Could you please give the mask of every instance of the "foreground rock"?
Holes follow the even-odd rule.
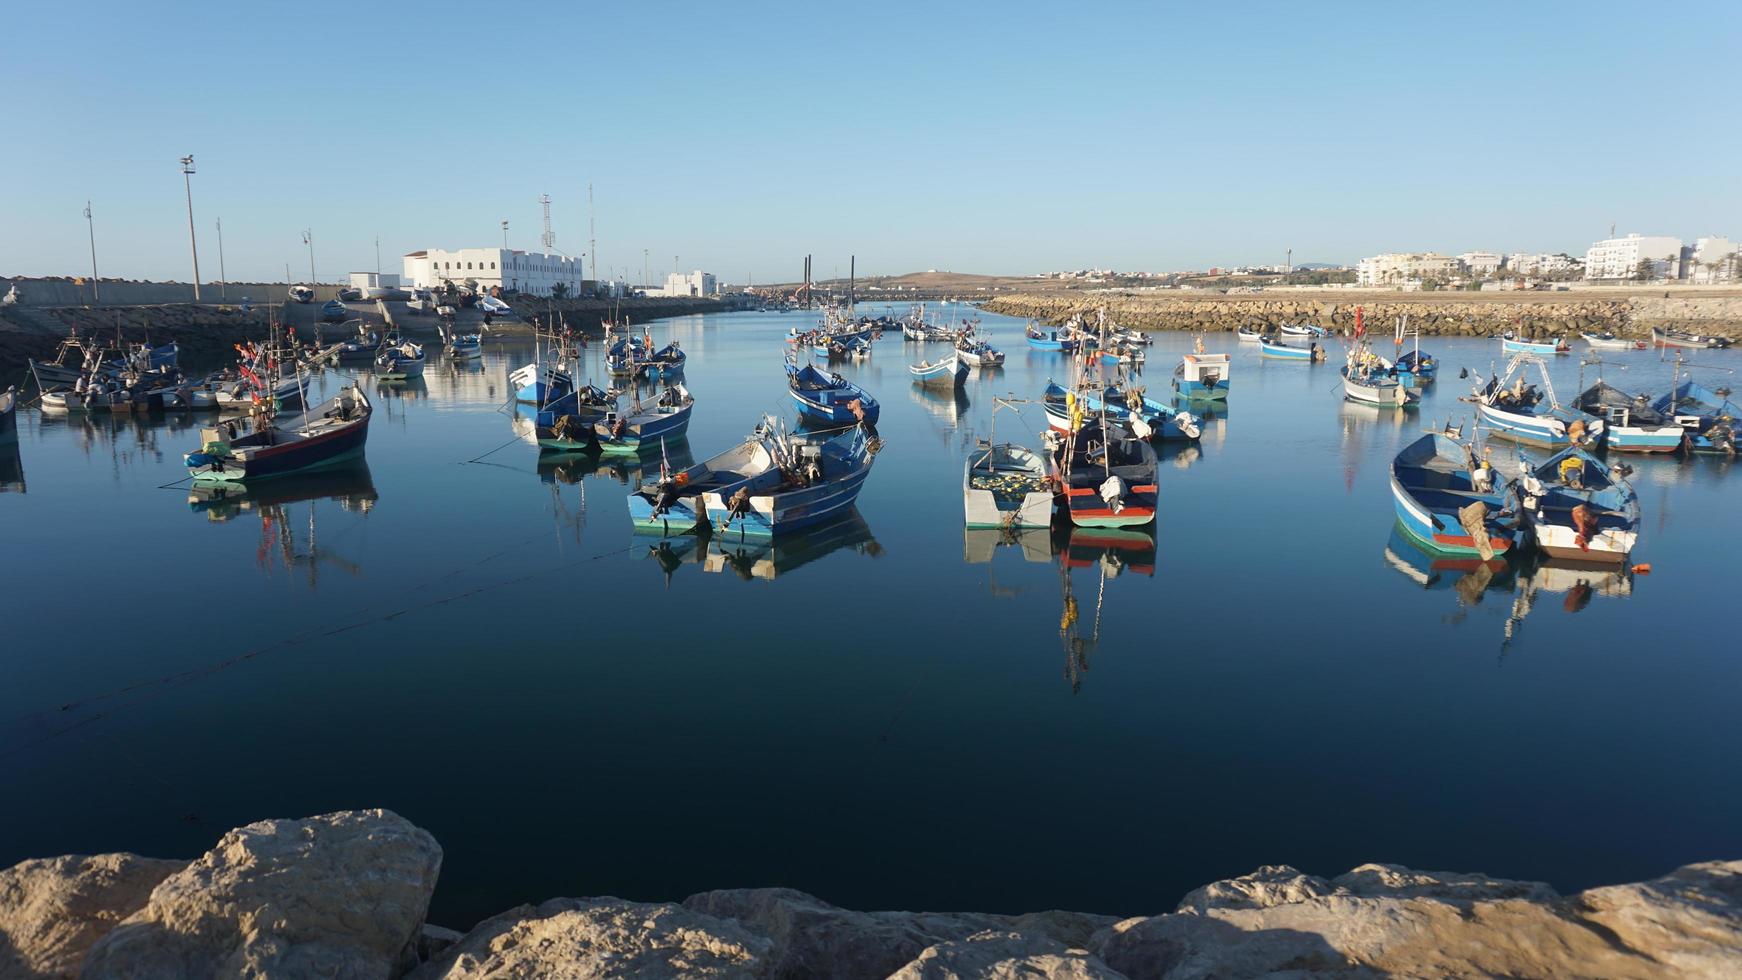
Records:
[[[767,975],[772,941],[737,924],[670,904],[643,904],[611,898],[551,900],[536,907],[523,906],[482,922],[458,943],[413,974],[419,980],[483,980],[487,978],[580,977],[597,978],[759,978]]]
[[[301,820],[266,820],[231,831],[212,850],[157,885],[145,907],[98,941],[88,955],[83,976],[94,978],[208,976],[375,978],[394,976],[409,965],[441,864],[441,850],[429,834],[386,810],[344,812]]]
[[[996,980],[1123,980],[1123,975],[1111,970],[1097,958],[1080,949],[1071,949],[1056,940],[1024,933],[987,931],[973,935],[964,940],[940,944],[926,949],[913,961],[891,975],[890,980],[967,980],[972,977]]]
[[[1556,978],[1734,977],[1742,974],[1742,861],[1691,866],[1651,883],[1593,890],[1566,900],[1543,884],[1457,874],[1417,872],[1395,866],[1367,865],[1329,881],[1275,866],[1192,892],[1174,914],[1125,920],[1096,935],[1089,947],[1111,967],[1133,978],[1195,978],[1325,974],[1363,976]]]
[[[0,977],[74,977],[92,944],[123,920],[145,906],[153,889],[163,880],[186,866],[186,862],[148,859],[129,854],[102,854],[26,861],[0,872]]]

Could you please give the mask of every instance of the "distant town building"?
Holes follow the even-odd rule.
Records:
[[[1463,269],[1459,259],[1431,252],[1421,253],[1387,253],[1361,260],[1357,266],[1357,284],[1365,286],[1398,285],[1430,278],[1449,279],[1458,276]]]
[[[1579,268],[1583,264],[1580,260],[1563,253],[1513,253],[1507,257],[1505,265],[1508,272],[1517,276],[1533,276],[1565,273]]]
[[[571,295],[579,295],[584,276],[581,258],[491,247],[459,249],[453,251],[434,249],[415,251],[404,256],[404,279],[418,288],[436,288],[450,282],[458,286],[472,279],[481,291],[497,286],[505,290],[544,296],[551,295],[554,286],[561,282]]]
[[[1621,280],[1635,278],[1641,261],[1649,261],[1652,278],[1681,279],[1682,242],[1678,239],[1665,236],[1643,236],[1630,233],[1627,237],[1604,240],[1594,243],[1586,253],[1584,278],[1588,280]]]
[[[1696,283],[1733,282],[1742,279],[1742,245],[1723,236],[1705,236],[1697,239],[1688,258],[1687,266],[1689,278]]]
[[[375,298],[385,293],[400,290],[400,276],[396,274],[369,272],[354,272],[349,274],[350,286],[360,291],[368,298]]]
[[[719,286],[714,274],[697,270],[687,274],[673,273],[668,275],[664,292],[665,296],[715,296],[719,294]]]
[[[1491,276],[1497,272],[1503,263],[1503,258],[1498,253],[1480,252],[1467,252],[1459,255],[1458,259],[1462,264],[1466,272],[1473,276],[1485,278]]]

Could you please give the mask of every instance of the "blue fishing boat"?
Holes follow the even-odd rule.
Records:
[[[600,450],[607,453],[636,453],[644,447],[654,447],[664,440],[675,440],[687,430],[695,401],[682,384],[674,384],[667,387],[651,405],[642,404],[636,392],[630,391],[631,405],[626,411],[613,409],[594,425],[594,435]]]
[[[810,419],[831,425],[850,425],[862,421],[874,424],[879,420],[880,404],[859,386],[837,374],[824,372],[809,363],[800,368],[789,355],[786,364],[789,392],[802,414]]]
[[[953,352],[950,356],[931,362],[925,362],[909,366],[910,375],[914,383],[925,387],[940,388],[959,388],[963,386],[969,371],[968,365]]]
[[[648,370],[647,360],[649,356],[646,343],[639,337],[628,337],[617,340],[607,348],[605,359],[608,372],[614,377],[639,379],[646,377]]]
[[[1158,497],[1158,459],[1152,446],[1115,423],[1104,426],[1098,415],[1088,417],[1077,430],[1060,441],[1054,453],[1054,475],[1063,492],[1070,519],[1075,525],[1094,527],[1125,527],[1149,524],[1155,520]]]
[[[514,390],[516,402],[542,408],[552,405],[574,390],[573,380],[565,364],[553,357],[547,356],[542,363],[536,362],[525,365],[510,373],[510,383]]]
[[[856,425],[844,433],[825,439],[807,439],[772,431],[766,438],[783,480],[774,488],[741,486],[729,493],[710,491],[703,494],[703,501],[715,540],[757,540],[825,522],[851,509],[870,473],[875,456],[870,438],[862,427]]]
[[[1202,437],[1203,418],[1149,397],[1139,389],[1124,388],[1116,384],[1099,389],[1089,388],[1080,391],[1074,402],[1081,407],[1076,419],[1077,426],[1088,416],[1104,414],[1108,419],[1133,430],[1139,437],[1161,441],[1193,441]],[[1073,429],[1073,401],[1064,387],[1050,382],[1043,395],[1043,404],[1050,429],[1067,434]]]
[[[1518,482],[1521,510],[1536,547],[1552,558],[1611,564],[1624,562],[1637,543],[1641,514],[1636,494],[1626,480],[1626,467],[1609,467],[1583,449],[1574,445],[1561,451],[1526,473]]]
[[[596,447],[595,426],[606,418],[615,407],[615,401],[609,393],[589,384],[560,396],[539,410],[534,417],[534,434],[540,449],[558,452],[574,452]]]
[[[1181,363],[1174,371],[1173,386],[1176,393],[1189,399],[1226,400],[1230,390],[1231,356],[1227,354],[1192,353],[1184,355]]]
[[[1408,387],[1419,388],[1432,383],[1436,377],[1438,364],[1432,355],[1421,351],[1417,348],[1398,357],[1395,363],[1397,379]]]
[[[744,487],[754,494],[774,489],[785,479],[771,451],[767,433],[761,427],[741,444],[704,461],[675,471],[663,464],[658,478],[642,484],[628,496],[628,508],[635,531],[665,534],[681,534],[696,530],[706,513],[701,495],[712,492],[724,494],[728,498]]]
[[[1061,330],[1044,330],[1031,323],[1027,327],[1025,334],[1028,345],[1032,348],[1045,351],[1074,352],[1078,346],[1078,341]]]
[[[1392,463],[1390,485],[1399,526],[1421,546],[1440,554],[1477,555],[1485,560],[1510,551],[1516,538],[1516,515],[1509,510],[1506,490],[1488,459],[1477,458],[1473,446],[1461,445],[1448,435],[1432,433],[1420,437],[1397,454]]]
[[[1616,452],[1667,453],[1676,451],[1682,446],[1684,430],[1673,417],[1654,408],[1647,396],[1630,394],[1602,380],[1598,381],[1575,398],[1574,407],[1587,414],[1604,420],[1604,444],[1608,450]]]
[[[348,310],[343,303],[335,299],[326,302],[320,309],[320,319],[329,322],[341,322],[347,318]]]
[[[1570,344],[1559,338],[1549,341],[1532,341],[1521,338],[1510,332],[1502,334],[1502,349],[1504,354],[1526,353],[1544,355],[1566,354],[1571,352]]]
[[[1261,357],[1296,360],[1312,362],[1323,361],[1325,357],[1324,350],[1313,341],[1308,347],[1298,347],[1272,341],[1266,338],[1260,340]]]
[[[1658,411],[1671,416],[1682,429],[1689,449],[1694,452],[1736,456],[1738,446],[1738,421],[1742,419],[1742,408],[1729,400],[1724,393],[1714,392],[1692,381],[1673,386],[1672,390],[1654,401],[1651,406]]]
[[[1420,403],[1421,391],[1404,385],[1397,377],[1395,370],[1385,361],[1372,352],[1364,340],[1347,351],[1345,365],[1341,370],[1344,394],[1347,400],[1380,406],[1402,408],[1414,407]]]
[[[1504,375],[1497,375],[1474,391],[1479,420],[1498,436],[1528,445],[1558,450],[1575,444],[1594,448],[1600,444],[1605,423],[1600,419],[1558,403],[1544,362],[1534,354],[1518,354],[1513,357]],[[1528,382],[1527,373],[1531,366],[1537,367],[1541,386]]]
[[[957,356],[971,367],[996,367],[1005,364],[1005,355],[987,342],[982,340],[964,339],[957,344]]]
[[[312,470],[351,459],[363,453],[373,406],[354,383],[329,401],[304,414],[284,420],[271,419],[262,425],[257,417],[241,417],[224,421],[202,432],[202,448],[184,455],[184,462],[195,481],[228,481],[245,482]]]
[[[17,441],[16,415],[17,399],[17,388],[13,386],[0,393],[0,444],[9,444]]]
[[[405,341],[395,346],[385,348],[377,355],[375,375],[378,380],[402,380],[422,376],[425,363],[425,352],[421,346],[409,341]]]
[[[1329,336],[1330,331],[1325,328],[1312,324],[1301,323],[1301,324],[1282,325],[1279,329],[1280,336],[1300,339],[1315,338],[1324,338]]]
[[[673,341],[647,357],[647,377],[658,379],[671,379],[681,375],[684,371],[688,354],[682,350],[677,341]]]

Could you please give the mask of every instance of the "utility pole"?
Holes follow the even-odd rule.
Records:
[[[316,281],[314,249],[312,243],[312,229],[305,229],[302,233],[302,238],[309,251],[310,275],[310,284],[311,288],[315,285]]]
[[[380,280],[380,266],[379,235],[375,236],[376,278],[376,284],[378,288],[381,285]]]
[[[227,272],[225,266],[221,220],[221,216],[215,220],[220,252],[220,276],[221,298],[227,302]]]
[[[588,189],[589,229],[589,251],[595,271],[595,275],[600,266],[599,257],[597,253],[596,234],[596,213],[594,209],[593,186],[589,180]]]
[[[181,168],[184,178],[184,188],[186,192],[190,235],[190,246],[193,268],[193,295],[195,304],[200,303],[200,282],[193,210],[191,200],[191,175],[195,173],[194,157],[190,154],[180,158]]]
[[[505,252],[508,248],[508,234],[509,222],[506,218],[500,221],[503,237],[503,248]]]
[[[94,225],[91,204],[88,200],[82,215],[87,219],[92,263],[92,287],[94,304],[100,302],[100,296],[98,282],[97,262],[94,241]]]
[[[1289,247],[1286,252],[1285,271],[1285,275],[1289,275],[1292,274],[1292,247]]]
[[[642,282],[643,290],[648,286],[648,256],[649,250],[644,247],[644,264]]]
[[[551,200],[549,194],[541,194],[540,201],[543,213],[543,235],[541,240],[542,246],[547,254],[554,254],[554,247],[555,239],[551,224],[550,210]]]

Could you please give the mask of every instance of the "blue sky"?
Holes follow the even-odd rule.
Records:
[[[644,248],[656,278],[677,260],[739,282],[795,279],[806,251],[824,277],[857,253],[862,274],[934,269],[1019,274],[1092,265],[1155,270],[1282,261],[1346,261],[1387,249],[1579,250],[1608,231],[1742,237],[1742,4],[1706,4],[1675,13],[1640,4],[1402,4],[615,4],[143,4],[98,0],[80,5],[16,4],[7,14],[7,148],[0,156],[0,274],[78,274],[90,268],[82,206],[91,198],[104,276],[189,279],[186,215],[177,157],[195,154],[194,200],[203,277],[216,278],[219,216],[230,279],[308,275],[300,229],[313,228],[321,278],[373,268],[377,234],[387,270],[409,249],[494,244],[506,217],[514,247],[538,247],[540,193],[550,193],[559,251],[587,251],[587,182],[595,185],[600,262],[639,280]]]

